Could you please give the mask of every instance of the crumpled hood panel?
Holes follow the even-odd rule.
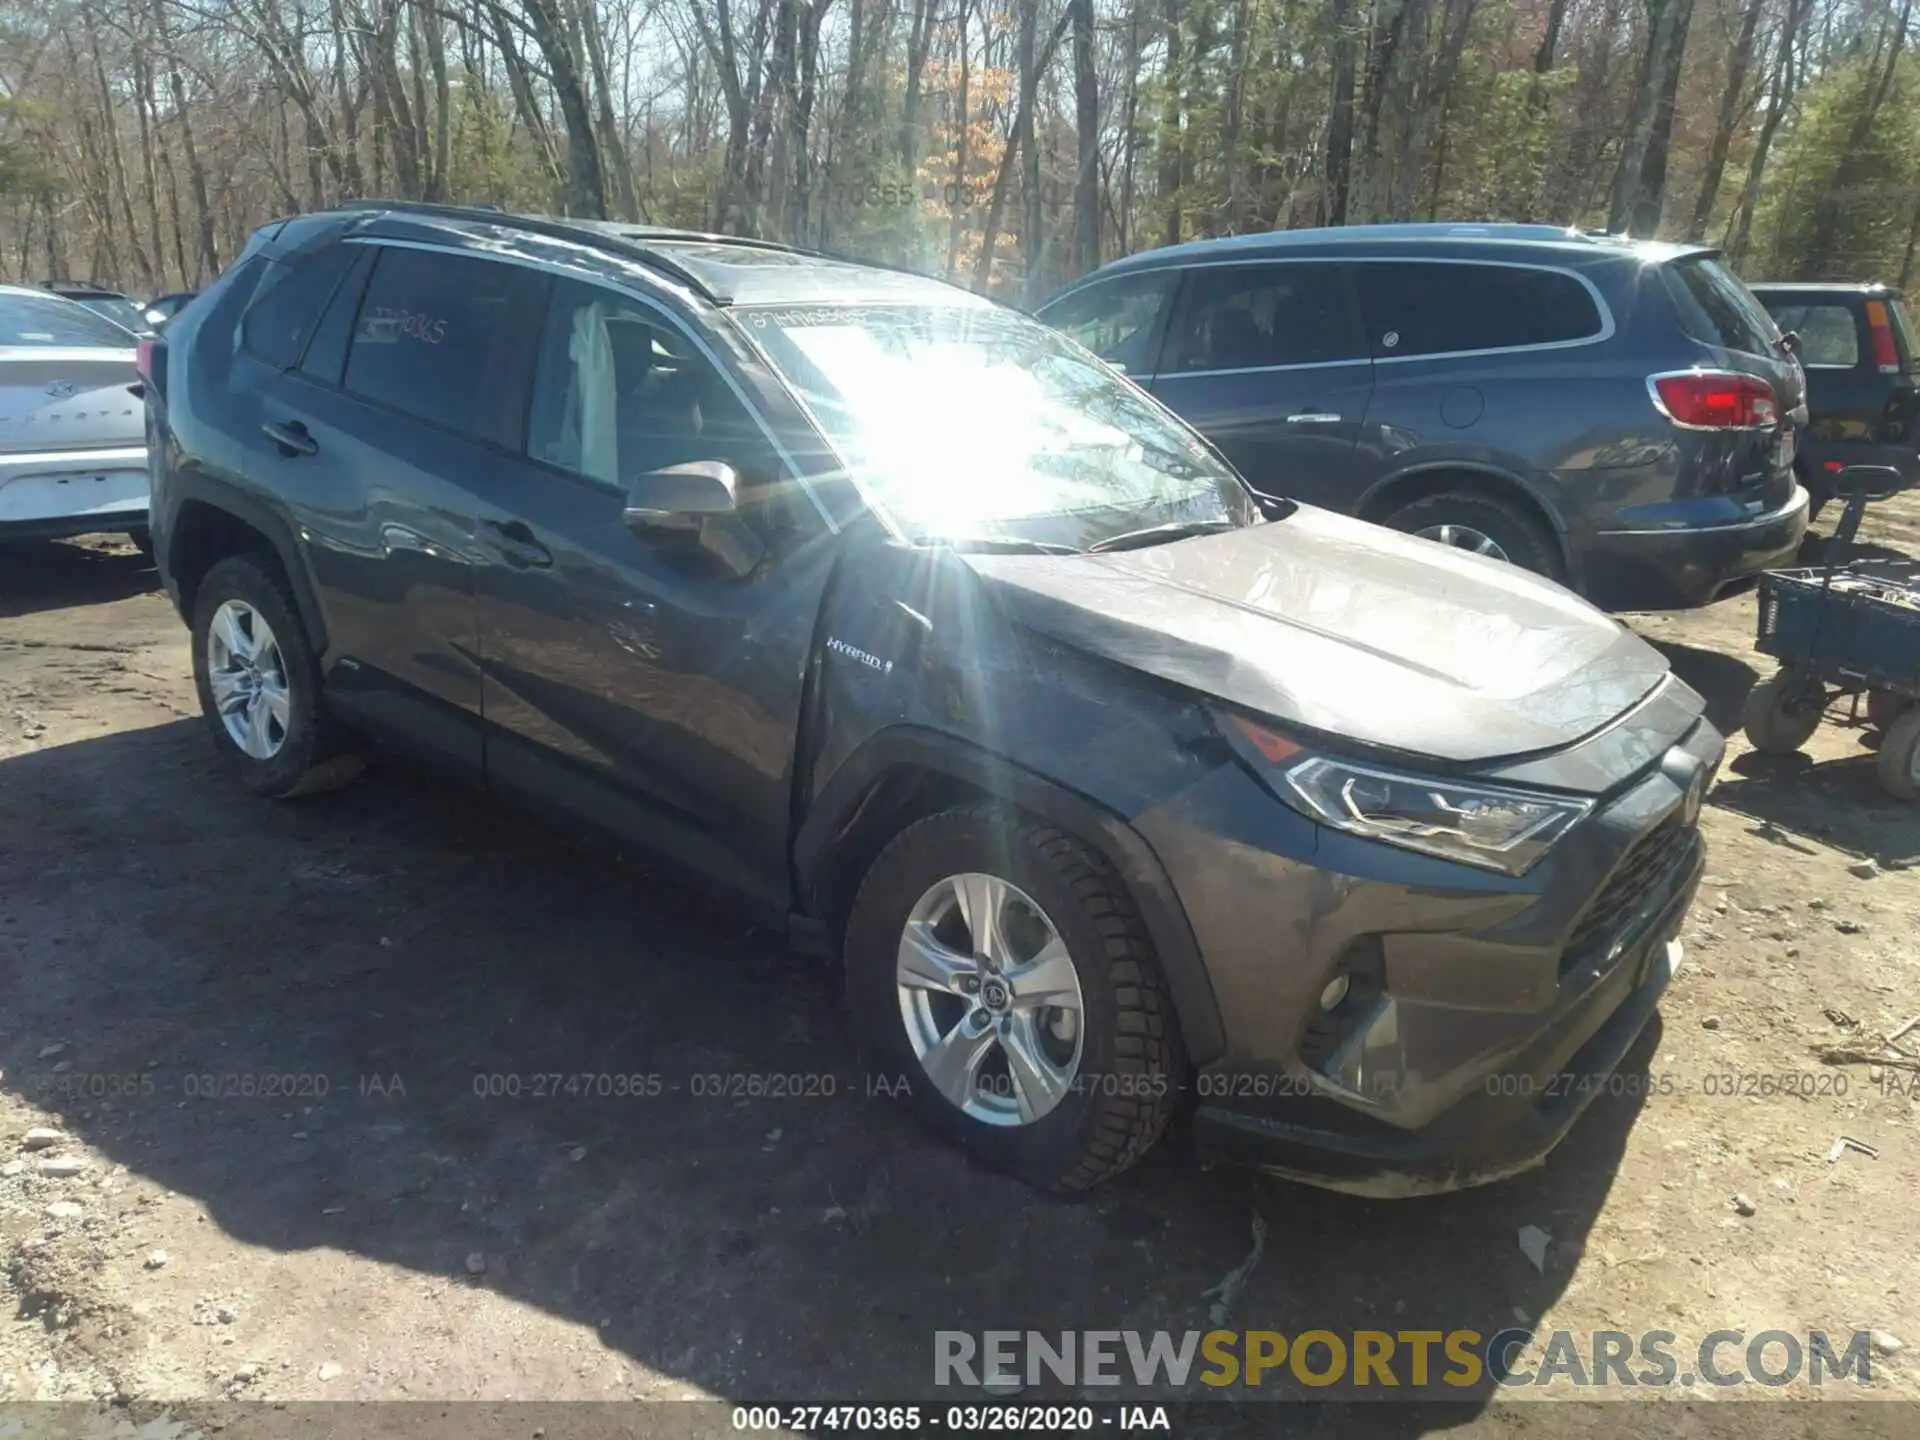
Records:
[[[1648,694],[1668,672],[1665,658],[1618,623],[1557,585],[1503,564],[1307,506],[1282,521],[1138,550],[1076,556],[967,555],[968,564],[997,589],[1018,621],[1069,644],[1261,714],[1369,744],[1461,763],[1480,762],[1566,746],[1612,722]]]

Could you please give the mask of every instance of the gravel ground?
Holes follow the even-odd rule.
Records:
[[[1432,1201],[1370,1204],[1200,1164],[1178,1136],[1133,1174],[1076,1204],[1041,1198],[942,1149],[860,1078],[832,976],[713,898],[658,878],[485,796],[389,762],[346,791],[286,806],[252,800],[224,778],[195,714],[184,630],[131,547],[96,538],[0,556],[0,1299],[0,1400],[202,1406],[226,1400],[929,1399],[936,1329],[1210,1329],[1218,1282],[1260,1253],[1221,1312],[1231,1328],[1673,1330],[1687,1343],[1713,1330],[1882,1331],[1869,1394],[1908,1400],[1848,1421],[1848,1434],[1915,1433],[1920,1384],[1920,1072],[1882,1044],[1920,1005],[1920,812],[1879,795],[1862,731],[1825,727],[1803,757],[1767,762],[1736,741],[1706,815],[1710,875],[1685,933],[1690,960],[1638,1054],[1654,1094],[1603,1098],[1544,1169],[1496,1187]],[[1688,615],[1635,617],[1733,730],[1744,689],[1772,665],[1752,653],[1749,597]],[[1369,1433],[1546,1434],[1529,1394],[1434,1419],[1408,1406],[1373,1406]],[[832,1075],[831,1098],[706,1099],[702,1076]],[[489,1096],[487,1076],[626,1076],[627,1095]],[[1920,555],[1920,496],[1870,520],[1878,544]],[[1805,1434],[1802,1405],[1742,1406],[1741,1436]],[[1858,1388],[1722,1391],[1729,1398],[1859,1399]],[[1338,1406],[1288,1411],[1290,1430],[1334,1434]],[[1527,1226],[1548,1234],[1537,1267],[1518,1241]]]

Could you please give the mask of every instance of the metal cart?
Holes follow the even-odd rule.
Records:
[[[1781,661],[1779,672],[1750,691],[1743,710],[1743,730],[1756,751],[1779,755],[1800,749],[1839,701],[1848,701],[1847,721],[1864,720],[1883,734],[1876,767],[1882,787],[1898,798],[1920,801],[1920,562],[1909,560],[1861,560],[1853,557],[1854,541],[1867,504],[1898,492],[1905,483],[1899,472],[1887,467],[1854,466],[1841,474],[1835,488],[1846,500],[1845,512],[1817,567],[1769,572],[1761,578],[1756,649]]]

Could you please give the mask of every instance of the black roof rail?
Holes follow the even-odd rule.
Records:
[[[413,201],[365,199],[342,202],[331,208],[337,212],[389,213],[502,225],[551,238],[578,241],[586,237],[630,259],[646,265],[718,304],[722,299],[697,274],[645,245],[645,236],[691,242],[732,243],[778,249],[792,248],[741,237],[714,236],[692,231],[600,221],[560,219],[520,214],[491,208]]]

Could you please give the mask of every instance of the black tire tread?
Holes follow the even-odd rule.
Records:
[[[246,768],[253,763],[235,752],[216,719],[208,712],[207,719],[216,741],[241,768],[243,781],[257,794],[276,799],[290,799],[322,793],[350,783],[364,768],[364,757],[350,750],[341,727],[330,718],[319,701],[320,680],[318,662],[288,581],[275,561],[244,551],[215,562],[197,588],[195,600],[196,684],[200,682],[198,654],[203,642],[198,636],[203,616],[225,598],[249,598],[248,591],[264,589],[276,599],[281,615],[272,617],[283,660],[291,668],[298,668],[309,698],[312,733],[306,764],[289,780]]]
[[[1024,846],[1051,868],[1102,938],[1104,962],[1117,1003],[1114,1064],[1120,1071],[1164,1077],[1168,1083],[1155,1095],[1099,1095],[1094,1125],[1079,1155],[1064,1172],[1048,1181],[1045,1188],[1064,1194],[1085,1191],[1135,1165],[1163,1135],[1177,1107],[1185,1061],[1168,991],[1146,927],[1120,875],[1102,855],[1069,832],[989,802],[938,812],[907,825],[882,851],[856,893],[853,910],[857,914],[887,856],[897,849],[914,847],[929,827],[968,823],[999,834],[1009,847]]]
[[[1783,667],[1776,674],[1757,684],[1749,692],[1742,707],[1742,729],[1749,742],[1759,753],[1778,756],[1792,753],[1800,749],[1818,727],[1821,713],[1818,708],[1811,712],[1811,724],[1806,723],[1807,716],[1789,716],[1781,707],[1792,693],[1806,684],[1805,680],[1789,667]]]
[[[1887,729],[1875,764],[1883,790],[1896,798],[1909,801],[1920,801],[1920,784],[1916,782],[1911,768],[1916,754],[1920,754],[1920,704],[1908,707]]]
[[[1559,547],[1536,513],[1521,503],[1486,488],[1470,485],[1458,485],[1401,505],[1382,518],[1385,525],[1409,533],[1443,521],[1449,507],[1478,506],[1494,514],[1525,537],[1535,553],[1525,559],[1509,550],[1509,562],[1521,568],[1557,581],[1565,578]]]

